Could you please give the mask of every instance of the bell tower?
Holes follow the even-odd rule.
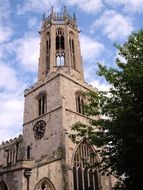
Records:
[[[24,91],[25,100],[23,124],[23,134],[13,140],[8,141],[0,145],[0,189],[11,190],[88,190],[111,190],[112,185],[111,182],[110,177],[100,175],[98,168],[88,168],[86,163],[97,163],[99,158],[91,156],[96,152],[96,147],[91,146],[89,142],[85,139],[82,139],[78,144],[74,144],[71,140],[69,136],[71,133],[71,126],[79,121],[87,125],[91,119],[85,114],[83,105],[86,100],[83,92],[92,91],[96,91],[96,89],[89,85],[84,81],[82,61],[80,50],[80,46],[78,34],[79,32],[74,14],[72,18],[68,13],[65,7],[62,13],[55,13],[52,7],[51,14],[47,17],[43,16],[42,25],[40,32],[41,36],[40,51],[38,74],[38,79],[36,83]]]
[[[57,70],[58,67],[62,67],[63,70],[72,75],[76,78],[82,80],[84,80],[83,73],[82,61],[79,42],[78,33],[81,31],[79,31],[77,26],[75,14],[74,14],[72,18],[67,12],[66,7],[65,7],[63,12],[59,13],[54,12],[53,8],[52,7],[51,14],[46,18],[44,14],[43,16],[42,25],[40,33],[41,34],[40,55],[39,64],[38,75],[38,79],[44,78],[44,77]]]

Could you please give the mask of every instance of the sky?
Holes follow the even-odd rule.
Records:
[[[117,49],[113,46],[114,42],[119,44],[123,44],[131,33],[143,29],[143,0],[0,0],[0,122],[0,142],[8,140],[16,136],[20,133],[22,133],[24,102],[24,98],[23,94],[24,90],[35,83],[37,79],[37,72],[39,53],[40,36],[38,32],[40,29],[43,12],[47,17],[50,13],[52,5],[55,11],[60,12],[66,5],[68,10],[71,15],[75,12],[79,29],[81,31],[79,35],[83,60],[85,80],[94,86],[100,89],[107,89],[108,86],[103,79],[98,77],[96,73],[98,69],[97,66],[97,62],[103,63],[109,67],[115,67],[115,60],[118,55]]]

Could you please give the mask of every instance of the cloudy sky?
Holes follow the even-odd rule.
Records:
[[[23,91],[37,80],[37,69],[39,53],[39,47],[40,37],[37,31],[40,29],[42,15],[45,13],[49,15],[51,7],[53,5],[55,10],[59,11],[63,9],[65,4],[70,14],[76,13],[79,29],[81,30],[80,37],[81,47],[84,65],[85,77],[86,81],[100,88],[105,89],[106,87],[102,79],[98,78],[96,74],[97,68],[97,62],[101,62],[109,66],[116,66],[114,61],[117,55],[117,50],[113,47],[113,43],[116,42],[120,44],[124,43],[128,37],[133,31],[137,31],[143,28],[143,0],[0,0],[0,141],[15,137],[22,131],[23,115],[24,102]]]

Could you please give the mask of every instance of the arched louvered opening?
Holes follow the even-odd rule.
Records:
[[[84,95],[83,97],[82,93],[78,92],[76,94],[76,111],[79,113],[84,115],[85,114],[84,109]]]
[[[51,181],[46,178],[44,178],[41,180],[40,181],[36,186],[34,190],[55,190],[55,189],[54,185],[50,182]]]
[[[5,182],[2,180],[0,183],[0,190],[8,190],[8,188]]]
[[[50,53],[51,43],[50,34],[51,33],[47,32],[46,37],[46,69],[49,70],[50,68]]]
[[[94,153],[95,153],[94,148],[89,144],[87,140],[84,139],[78,146],[76,151],[74,155],[74,161],[73,172],[74,190],[99,190],[98,177],[97,168],[89,167],[91,164],[95,164],[97,161],[97,160]]]
[[[58,30],[57,28],[56,35],[56,66],[64,66],[65,64],[65,50],[64,52],[65,48],[65,43],[64,36],[64,32],[63,30],[59,28]]]
[[[46,92],[42,92],[37,96],[38,104],[38,114],[39,116],[45,114],[47,110],[47,97]]]
[[[71,36],[69,39],[70,52],[71,56],[71,67],[72,69],[76,69],[76,65],[75,56],[75,51],[74,42],[74,38],[73,40]]]

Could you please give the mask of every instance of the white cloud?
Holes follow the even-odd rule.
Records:
[[[76,5],[82,10],[89,13],[95,13],[95,14],[102,9],[103,5],[101,0],[95,0],[97,1],[93,0],[67,0],[67,3],[70,5]]]
[[[0,111],[0,119],[1,123],[0,128],[0,141],[4,141],[9,139],[7,138],[14,138],[17,133],[20,132],[21,132],[22,128],[23,108],[24,107],[23,103],[23,99],[21,95],[21,92],[20,94],[16,93],[8,93],[2,92],[4,93],[0,93],[1,98],[0,101],[1,108]]]
[[[48,12],[51,8],[53,5],[55,9],[58,9],[59,4],[58,0],[39,0],[41,1],[37,0],[24,0],[23,3],[18,5],[17,8],[17,14],[25,14],[27,12],[41,12],[41,13],[45,11],[46,12]]]
[[[3,63],[1,63],[0,66],[1,75],[0,76],[0,107],[1,105],[0,114],[0,122],[1,120],[0,129],[0,139],[1,141],[6,140],[9,138],[13,138],[15,135],[16,134],[21,131],[22,127],[23,107],[24,109],[23,102],[23,89],[24,91],[26,85],[17,77],[17,74],[15,70],[9,66]]]
[[[18,5],[17,8],[17,13],[20,14],[25,14],[25,13],[30,11],[39,12],[44,12],[44,11],[48,12],[51,8],[53,5],[54,9],[59,10],[62,4],[63,7],[65,4],[73,6],[74,5],[78,6],[80,9],[86,12],[91,13],[96,13],[101,10],[103,6],[102,1],[103,0],[71,0],[67,0],[63,1],[63,0],[59,3],[59,1],[57,0],[24,0],[24,2],[23,3]]]
[[[13,31],[11,27],[6,26],[5,27],[3,23],[3,26],[1,22],[0,27],[0,43],[2,43],[8,41],[13,34]]]
[[[38,25],[38,19],[35,17],[30,17],[28,20],[27,24],[29,29],[31,29],[35,26]],[[35,28],[34,27],[34,29],[35,29]]]
[[[92,86],[97,88],[98,90],[103,91],[109,91],[110,87],[109,85],[103,82],[98,82],[100,81],[96,80],[90,83]]]
[[[11,68],[5,64],[2,64],[1,62],[0,67],[0,72],[1,70],[0,79],[0,89],[5,90],[5,89],[9,91],[13,91],[13,90],[17,89],[17,88],[19,84],[18,80],[17,80],[15,71]]]
[[[101,27],[105,36],[106,34],[108,38],[112,40],[124,39],[126,37],[134,30],[132,20],[127,17],[124,16],[114,11],[105,11],[101,17],[96,21],[95,21],[91,27],[91,31],[98,30],[96,29]]]
[[[9,0],[5,0],[3,4],[2,2],[0,5],[0,43],[2,43],[9,40],[11,36],[12,36],[14,32],[13,33],[12,26],[10,20],[10,7]]]
[[[8,44],[7,45],[7,52],[15,53],[16,57],[16,59],[17,63],[22,65],[24,68],[25,69],[29,71],[37,71],[38,63],[39,54],[40,48],[39,41],[40,43],[40,38],[36,36],[34,36],[30,34],[26,34],[24,37],[17,39],[12,42]]]
[[[84,35],[82,34],[80,37],[81,50],[81,54],[82,54],[85,61],[93,62],[97,61],[95,59],[100,56],[104,49],[104,45],[101,43],[96,41],[92,38],[90,36]]]
[[[117,0],[119,1],[115,0],[104,0],[104,1],[112,6],[117,6],[115,7],[122,6],[123,6],[124,10],[130,12],[143,12],[143,0]]]
[[[7,19],[9,17],[10,13],[10,5],[9,0],[4,0],[2,4],[2,0],[0,4],[0,21],[4,20],[2,19]]]

